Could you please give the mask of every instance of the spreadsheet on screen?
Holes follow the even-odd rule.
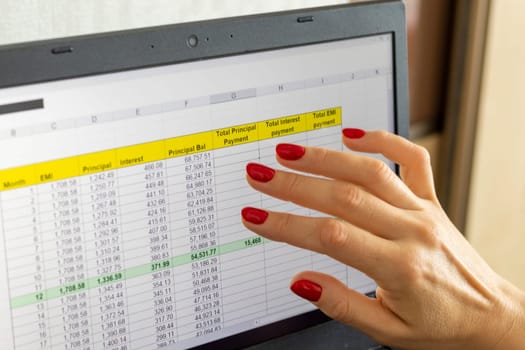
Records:
[[[304,215],[324,215],[253,191],[245,181],[245,165],[254,161],[278,168],[274,150],[277,143],[295,143],[344,151],[340,133],[343,127],[394,130],[392,41],[391,33],[236,56],[7,88],[0,94],[0,104],[21,96],[26,100],[42,99],[44,108],[3,116],[0,125],[0,314],[0,329],[8,331],[1,338],[6,348],[27,349],[56,347],[65,349],[82,348],[149,349],[172,344],[185,349],[312,310],[314,306],[294,296],[288,289],[289,279],[300,270],[315,270],[330,273],[364,294],[375,289],[374,283],[363,274],[328,257],[265,239],[243,228],[239,211],[247,205]]]

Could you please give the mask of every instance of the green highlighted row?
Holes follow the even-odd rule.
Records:
[[[252,236],[252,237],[197,251],[154,262],[133,267],[110,274],[95,277],[70,284],[54,287],[41,291],[12,298],[10,302],[11,309],[14,309],[37,303],[86,290],[118,282],[119,281],[150,274],[154,272],[168,269],[213,257],[257,246],[269,241],[259,236]]]

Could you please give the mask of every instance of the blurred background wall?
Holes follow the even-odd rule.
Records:
[[[308,7],[348,2],[345,0],[252,0],[248,1],[238,0],[147,0],[45,0],[0,0],[0,44],[102,32],[201,20],[206,19]]]
[[[442,204],[453,221],[497,271],[525,289],[525,255],[521,251],[525,246],[525,158],[521,153],[525,151],[525,42],[522,38],[525,33],[525,22],[519,18],[525,11],[525,0],[406,0],[407,12],[409,63],[411,135],[414,140],[428,148],[432,155],[437,188]],[[28,41],[230,16],[343,3],[348,0],[177,0],[112,0],[0,0],[0,45]]]
[[[523,15],[525,11],[525,0],[492,0],[491,5],[481,91],[471,184],[471,194],[469,200],[466,231],[468,238],[495,269],[525,290],[525,90],[525,23]]]

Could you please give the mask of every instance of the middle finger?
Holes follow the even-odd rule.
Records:
[[[351,223],[356,226],[382,237],[390,239],[400,238],[403,230],[397,228],[396,224],[404,215],[404,211],[387,203],[364,190],[359,186],[343,181],[312,177],[299,174],[276,170],[257,163],[249,163],[247,167],[248,176],[247,181],[255,189],[265,194],[338,217]]]

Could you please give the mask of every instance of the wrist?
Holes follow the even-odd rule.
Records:
[[[503,313],[501,317],[501,324],[503,328],[500,332],[499,338],[491,349],[505,349],[512,350],[525,349],[525,293],[514,286],[507,282],[506,286],[503,290],[506,302],[503,309]]]

